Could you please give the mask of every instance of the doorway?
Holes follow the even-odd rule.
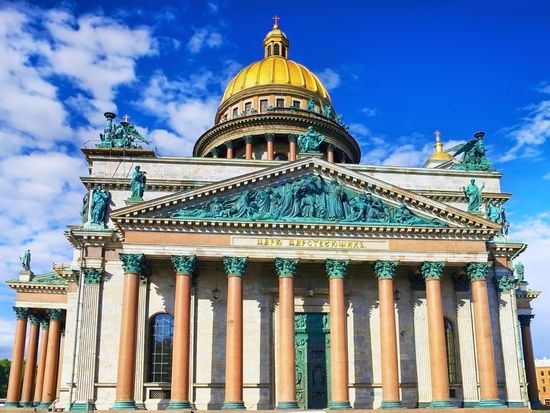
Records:
[[[296,389],[297,403],[301,409],[321,409],[327,407],[330,396],[330,369],[330,346],[329,323],[329,314],[323,313],[296,313],[295,318],[296,375]]]

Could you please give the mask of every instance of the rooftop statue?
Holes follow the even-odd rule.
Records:
[[[443,226],[442,222],[436,219],[430,220],[417,216],[404,204],[398,207],[392,207],[368,192],[356,192],[334,180],[327,181],[316,174],[299,179],[260,189],[247,189],[225,197],[213,197],[210,201],[194,206],[181,208],[171,215],[175,218],[267,221],[300,222],[328,222],[389,225],[424,226]]]
[[[516,280],[519,282],[524,282],[525,280],[525,273],[524,275],[525,270],[524,265],[520,262],[517,263],[515,267]]]
[[[146,180],[146,172],[140,170],[140,166],[135,166],[135,168],[131,175],[131,184],[130,182],[131,189],[131,195],[130,200],[142,200],[145,188]]]
[[[309,126],[306,132],[298,136],[297,139],[298,148],[300,153],[305,153],[318,152],[320,144],[324,141],[325,137],[321,134],[315,131],[313,127]]]
[[[107,220],[107,213],[111,198],[110,194],[103,186],[99,185],[92,190],[91,211],[91,215],[90,219],[92,224],[100,225],[104,227]]]
[[[490,220],[502,226],[501,227],[500,234],[505,236],[508,235],[509,225],[506,215],[504,207],[498,205],[496,201],[486,203],[486,217]]]
[[[323,111],[322,112],[323,116],[328,117],[326,118],[334,119],[334,112],[331,106],[332,105],[327,105],[323,107]]]
[[[307,103],[307,110],[311,112],[314,112],[316,107],[314,100],[310,98]]]
[[[23,271],[28,272],[30,271],[31,254],[29,249],[27,249],[23,254],[23,256],[20,256],[20,261],[22,268]]]
[[[477,132],[474,136],[474,138],[468,142],[452,147],[446,151],[455,157],[464,154],[461,162],[453,168],[460,169],[471,171],[493,171],[494,169],[491,163],[486,156],[486,151],[484,147],[483,140],[485,133],[483,132]]]
[[[484,188],[484,184],[479,188],[475,183],[475,179],[471,179],[470,183],[467,187],[463,187],[463,191],[465,195],[467,202],[467,211],[471,213],[480,213],[480,208],[482,204],[482,192]]]
[[[120,148],[141,149],[142,147],[136,142],[140,141],[150,145],[150,142],[141,136],[133,124],[128,121],[129,117],[126,115],[123,122],[122,120],[119,124],[113,123],[113,119],[117,116],[111,112],[106,112],[104,115],[107,120],[106,125],[104,129],[104,133],[100,135],[101,142],[96,146],[99,148]]]

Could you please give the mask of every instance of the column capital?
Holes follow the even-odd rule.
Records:
[[[196,255],[184,256],[174,256],[174,254],[171,258],[172,263],[176,272],[176,275],[183,275],[192,276],[196,265]]]
[[[49,316],[46,314],[45,314],[40,317],[40,325],[42,329],[47,330],[49,329]]]
[[[379,280],[388,279],[392,280],[394,278],[395,272],[398,262],[394,261],[376,261],[374,267],[375,275]]]
[[[294,142],[294,144],[297,140],[297,135],[293,134],[289,134],[288,137],[288,141],[290,142]]]
[[[266,133],[265,136],[266,141],[269,142],[273,142],[275,137],[275,134],[273,133]]]
[[[512,290],[516,288],[518,284],[517,280],[514,277],[510,276],[502,276],[498,277],[494,277],[493,280],[494,283],[499,292],[506,292]]]
[[[326,269],[329,279],[343,279],[346,274],[349,262],[349,260],[326,259],[325,264]]]
[[[230,140],[224,143],[227,148],[233,148],[233,141]]]
[[[488,271],[488,263],[470,263],[466,266],[466,270],[470,281],[483,281],[486,279]]]
[[[50,320],[53,321],[59,320],[62,318],[63,314],[63,310],[61,309],[48,309],[47,312],[48,315]]]
[[[425,280],[434,280],[432,279],[440,280],[443,274],[443,270],[446,262],[423,262],[421,268],[422,275]]]
[[[244,136],[244,139],[245,143],[249,144],[253,143],[253,136],[251,135],[248,135]]]
[[[25,307],[13,307],[13,310],[17,319],[27,319],[29,316],[29,309]]]
[[[220,153],[219,147],[216,147],[211,150],[212,156],[213,158],[217,158],[219,155],[219,151]]]
[[[518,318],[521,326],[524,327],[529,327],[531,323],[531,321],[534,317],[534,315],[530,314],[526,314],[528,315],[518,315]]]
[[[223,257],[223,263],[227,276],[235,276],[242,277],[246,270],[247,265],[248,257]]]
[[[120,253],[119,256],[122,262],[123,268],[125,273],[129,273],[142,274],[145,265],[145,258],[144,254],[130,254]]]
[[[281,258],[277,257],[275,260],[275,266],[277,273],[278,277],[283,278],[287,277],[290,278],[294,277],[296,275],[297,265],[299,261],[298,259],[290,258]]]
[[[95,268],[84,268],[83,270],[84,284],[93,285],[95,285],[100,284],[103,271],[101,269]]]
[[[39,315],[35,313],[30,313],[28,317],[30,324],[37,325],[41,323],[41,319]]]

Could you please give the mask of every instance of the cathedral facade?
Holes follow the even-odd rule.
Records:
[[[503,205],[511,195],[501,190],[500,177],[486,157],[482,132],[463,145],[445,150],[437,133],[434,153],[422,168],[360,165],[361,151],[320,80],[305,67],[289,59],[289,41],[276,23],[264,40],[264,58],[242,69],[228,84],[211,129],[197,139],[192,157],[158,157],[127,118],[116,124],[114,113],[106,113],[106,127],[95,147],[82,149],[89,166],[89,175],[81,178],[87,192],[82,205],[82,223],[67,226],[66,236],[75,251],[72,263],[54,265],[52,273],[35,275],[30,268],[30,255],[22,260],[23,271],[8,284],[16,291],[15,313],[17,320],[7,402],[7,407],[53,407],[67,410],[150,409],[332,409],[489,407],[527,408],[537,397],[529,323],[532,316],[529,302],[539,294],[528,289],[520,266],[515,272],[511,263],[527,246],[509,239]]]

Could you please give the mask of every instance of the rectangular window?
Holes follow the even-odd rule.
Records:
[[[544,404],[547,406],[550,406],[550,398],[545,398],[544,400]]]
[[[246,104],[245,102],[245,109],[244,107],[245,113],[249,113],[251,109],[251,102],[247,102]]]
[[[300,106],[300,101],[295,100],[294,99],[293,104],[292,106],[295,108],[298,108],[299,110]]]
[[[267,99],[263,99],[261,100],[260,101],[260,110],[261,112],[265,112],[267,109],[268,104],[268,100]]]
[[[233,110],[232,114],[233,118],[236,118],[238,115],[238,108],[234,107],[236,108],[233,108]]]
[[[276,102],[276,106],[280,108],[284,107],[284,99],[277,99]]]

